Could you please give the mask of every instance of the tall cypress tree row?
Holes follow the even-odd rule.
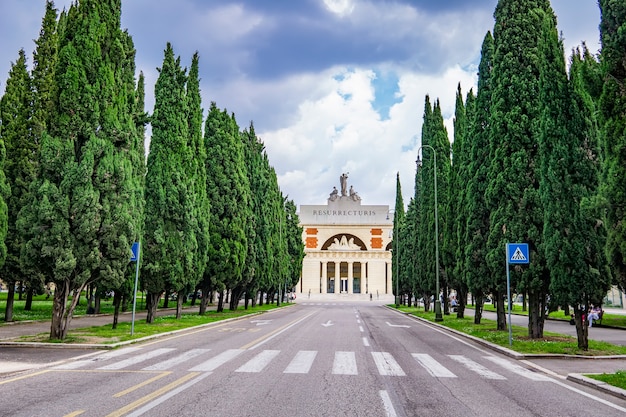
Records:
[[[626,92],[624,88],[626,81],[626,3],[612,0],[600,0],[601,18],[600,31],[602,47],[600,57],[604,79],[604,84],[600,102],[600,107],[602,122],[602,142],[604,154],[603,181],[602,194],[607,206],[607,227],[608,231],[606,253],[617,282],[622,288],[626,287],[626,208],[626,163],[625,158],[626,150]]]
[[[479,325],[482,317],[483,298],[484,294],[491,293],[495,285],[486,261],[487,245],[490,212],[485,200],[485,194],[490,163],[489,140],[492,86],[493,52],[494,45],[492,35],[488,32],[483,41],[479,66],[477,95],[472,120],[469,126],[469,165],[468,169],[470,176],[467,183],[465,240],[467,244],[464,254],[467,286],[474,298],[475,309],[474,322]]]
[[[546,268],[542,247],[543,212],[539,191],[540,169],[538,148],[540,109],[539,95],[540,55],[538,47],[541,38],[544,13],[553,13],[547,0],[500,0],[495,11],[493,74],[493,89],[490,125],[491,161],[488,187],[486,193],[488,205],[491,211],[487,261],[494,277],[498,277],[493,289],[497,308],[497,328],[503,331],[506,327],[505,320],[504,295],[506,291],[506,273],[502,270],[506,257],[506,242],[525,242],[529,244],[531,263],[521,268],[516,267],[511,274],[512,287],[529,294],[529,337],[534,338],[542,337],[549,283],[549,273]]]
[[[207,153],[207,194],[211,202],[210,242],[209,247],[209,259],[204,278],[204,288],[218,291],[218,311],[223,311],[223,290],[235,288],[241,280],[245,268],[248,245],[246,225],[251,216],[250,207],[250,189],[243,158],[243,146],[236,120],[227,114],[226,110],[220,111],[212,102],[205,124],[204,140]]]
[[[8,288],[5,312],[5,322],[13,321],[13,305],[16,282],[24,280],[19,261],[22,243],[16,227],[17,214],[28,191],[29,186],[34,177],[36,167],[33,158],[36,148],[31,127],[32,82],[27,70],[25,52],[20,49],[18,60],[12,65],[6,84],[5,92],[0,101],[0,126],[1,152],[4,165],[0,179],[2,183],[1,189],[0,216],[0,265],[0,273]],[[33,290],[28,290],[31,295]]]
[[[55,73],[55,80],[58,89],[54,92],[52,115],[42,139],[41,168],[34,200],[41,202],[31,204],[28,216],[29,253],[36,254],[36,258],[30,258],[30,264],[39,263],[48,269],[56,287],[50,338],[64,338],[80,293],[88,285],[102,280],[118,283],[123,281],[127,263],[133,226],[131,210],[127,203],[131,189],[132,167],[128,160],[130,142],[135,133],[129,112],[128,94],[123,79],[128,60],[125,36],[120,29],[121,4],[119,0],[102,3],[90,0],[85,0],[72,6],[67,14],[61,17],[59,23],[59,58]],[[74,294],[71,306],[66,307],[69,294]]]
[[[554,16],[546,15],[544,19],[544,35],[540,43],[541,59],[540,93],[541,105],[541,133],[539,142],[542,172],[540,189],[544,208],[544,223],[543,234],[546,262],[551,274],[550,290],[552,299],[556,304],[573,306],[576,319],[579,348],[586,350],[588,346],[586,321],[582,319],[591,303],[598,305],[610,287],[610,280],[603,251],[605,233],[600,220],[600,212],[594,204],[593,198],[597,191],[600,160],[593,124],[582,116],[587,110],[582,99],[575,100],[574,91],[567,78],[562,44],[558,39]],[[573,71],[573,80],[580,76]],[[572,70],[578,72],[578,68]]]
[[[396,297],[396,305],[400,303],[400,293],[401,295],[405,284],[402,278],[403,274],[403,265],[407,263],[403,259],[404,251],[402,250],[404,242],[403,240],[401,231],[404,226],[405,211],[400,182],[399,173],[397,173],[396,184],[396,197],[394,209],[393,227],[394,232],[392,244],[392,262],[393,292]]]

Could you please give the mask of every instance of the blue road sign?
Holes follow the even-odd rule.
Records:
[[[507,243],[507,248],[508,264],[528,264],[530,259],[529,256],[529,248],[527,243]]]
[[[138,260],[139,254],[139,242],[134,242],[131,248],[132,253],[130,258],[131,262],[135,262]]]

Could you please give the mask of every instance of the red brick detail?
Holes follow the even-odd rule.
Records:
[[[310,248],[313,249],[317,248],[318,243],[318,239],[315,237],[307,237],[306,240],[306,248]]]
[[[377,237],[373,237],[372,239],[371,237],[371,247],[374,249],[381,249],[383,246],[383,242],[382,238]]]
[[[318,229],[314,228],[307,228],[306,230],[306,234],[309,235],[316,235],[318,233]]]
[[[375,229],[371,229],[371,234],[374,235],[379,236],[383,234],[383,230],[379,228],[373,228]]]

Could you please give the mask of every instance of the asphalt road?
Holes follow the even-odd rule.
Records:
[[[512,359],[424,322],[419,321],[372,303],[306,303],[254,317],[219,324],[108,352],[75,353],[61,362],[0,379],[0,416],[195,416],[199,415],[224,416],[457,416],[617,416],[626,414],[626,401],[536,370],[532,364]]]

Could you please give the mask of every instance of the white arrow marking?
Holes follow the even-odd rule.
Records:
[[[270,324],[272,320],[254,320],[249,323],[256,323],[256,326],[260,326]]]
[[[394,325],[388,322],[386,322],[387,325],[391,327],[407,328],[411,328],[410,327],[409,325]]]
[[[331,326],[334,324],[329,320],[328,319],[327,323],[323,323],[322,326],[327,327]]]

